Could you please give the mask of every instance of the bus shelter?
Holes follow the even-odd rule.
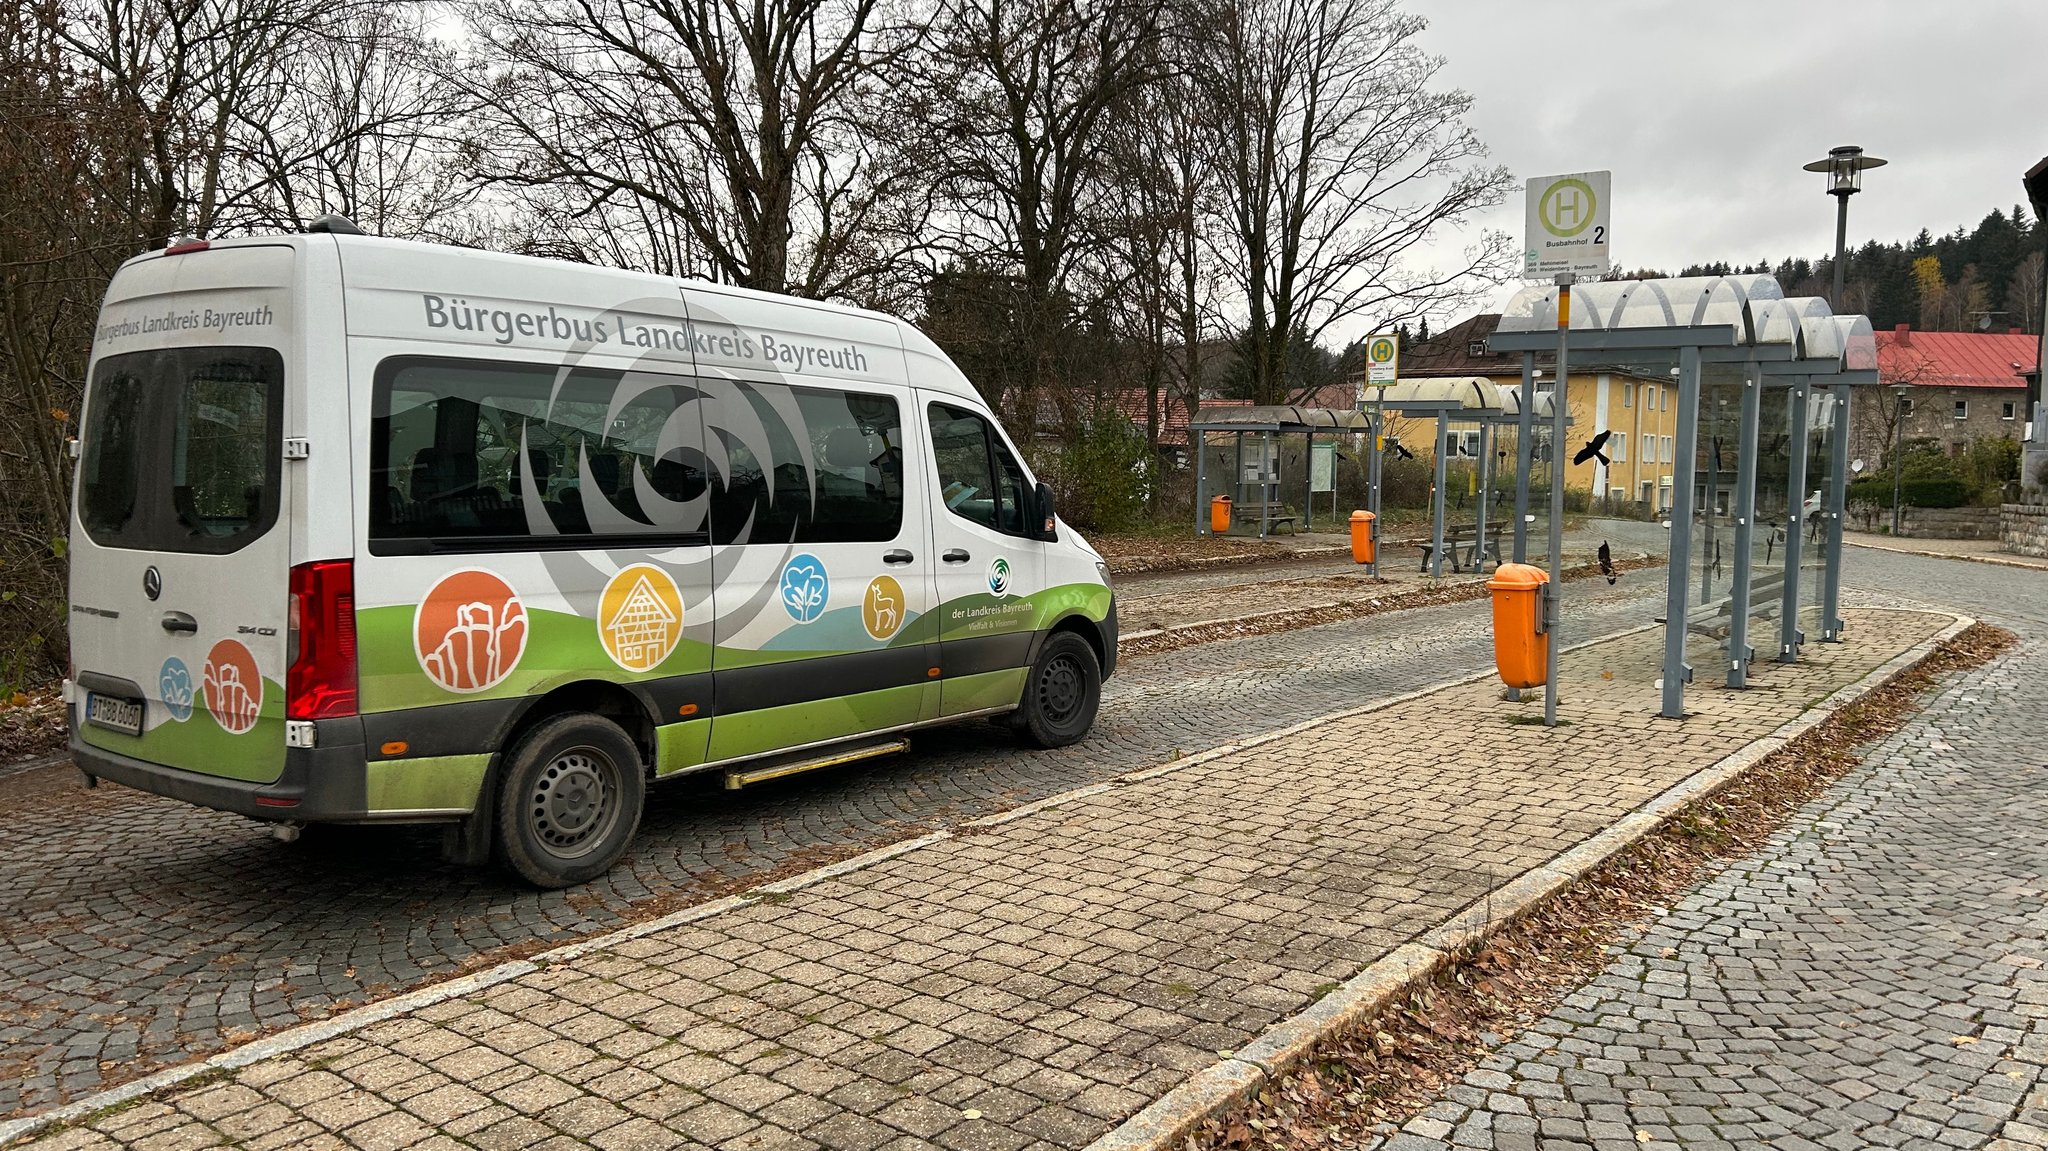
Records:
[[[1482,376],[1399,380],[1381,390],[1375,406],[1382,417],[1410,417],[1434,423],[1433,481],[1431,487],[1431,545],[1424,569],[1439,577],[1449,551],[1455,571],[1463,567],[1456,557],[1462,542],[1467,549],[1475,570],[1481,570],[1489,551],[1499,563],[1498,541],[1490,517],[1494,448],[1503,426],[1513,424],[1520,399]],[[1447,528],[1449,461],[1454,456],[1475,461],[1474,523]]]
[[[1333,437],[1359,435],[1369,430],[1369,420],[1359,411],[1286,405],[1272,405],[1237,408],[1199,409],[1188,427],[1196,462],[1195,533],[1208,534],[1211,493],[1208,459],[1211,437],[1230,436],[1231,479],[1221,487],[1231,493],[1235,515],[1247,522],[1256,515],[1261,539],[1267,537],[1276,524],[1297,518],[1285,510],[1284,493],[1297,491],[1303,496],[1300,519],[1303,531],[1312,527],[1313,454],[1317,434]],[[1300,477],[1293,481],[1282,479],[1280,446],[1288,436],[1300,436],[1304,447]]]
[[[1795,663],[1805,636],[1802,617],[1818,619],[1823,641],[1840,640],[1839,587],[1851,388],[1877,382],[1875,338],[1864,316],[1834,316],[1823,299],[1785,297],[1771,276],[1726,276],[1595,283],[1575,288],[1568,340],[1572,368],[1619,368],[1671,374],[1679,387],[1674,442],[1681,469],[1672,499],[1660,715],[1682,717],[1683,693],[1693,674],[1687,646],[1704,637],[1724,660],[1729,687],[1745,686],[1756,654],[1750,639],[1777,630],[1776,659]],[[1523,287],[1511,296],[1489,347],[1523,354],[1525,396],[1534,396],[1535,355],[1558,348],[1556,287]],[[1529,461],[1524,447],[1517,502],[1525,504]]]

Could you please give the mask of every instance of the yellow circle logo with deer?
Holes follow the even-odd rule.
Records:
[[[903,624],[906,607],[905,595],[898,581],[888,575],[880,575],[871,580],[863,597],[861,611],[864,628],[871,637],[879,641],[886,641],[898,632]]]
[[[608,655],[622,668],[631,672],[647,672],[657,667],[674,651],[680,639],[683,623],[683,601],[674,579],[665,571],[649,564],[636,564],[626,567],[610,579],[601,596],[597,624],[600,640]]]

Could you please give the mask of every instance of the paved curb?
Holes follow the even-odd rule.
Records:
[[[787,894],[938,843],[1026,818],[1034,814],[1192,767],[1335,722],[1406,703],[1435,692],[1495,677],[1490,668],[1242,739],[1037,800],[1003,812],[963,822],[958,827],[911,838],[743,892],[688,907],[660,917],[432,985],[331,1017],[300,1025],[193,1062],[174,1066],[40,1113],[0,1123],[0,1147],[57,1126],[176,1087],[202,1077],[238,1069],[268,1057],[290,1053],[400,1015],[463,996],[587,954]],[[1646,623],[1562,648],[1562,654],[1662,626]],[[1164,1098],[1179,1097],[1205,1078],[1198,1076]]]
[[[1932,552],[1894,546],[1845,540],[1847,546],[1890,553],[1930,558],[1953,560],[2042,572],[2048,572],[2048,562],[2028,562],[2024,560],[1998,558],[1994,556]]]
[[[1475,947],[1504,926],[1524,916],[1701,801],[1720,791],[1764,759],[1916,664],[1978,621],[1954,613],[1926,612],[1953,620],[1943,630],[1821,701],[1774,732],[1683,780],[1608,828],[1476,901],[1418,938],[1370,964],[1330,994],[1174,1089],[1089,1146],[1088,1151],[1167,1151],[1201,1123],[1245,1101],[1308,1054],[1323,1039],[1374,1014],[1404,996],[1460,953]]]
[[[1411,604],[1400,603],[1401,599],[1421,592],[1463,588],[1474,585],[1484,586],[1492,577],[1481,574],[1461,578],[1462,572],[1450,577],[1430,577],[1431,581],[1406,586],[1391,581],[1385,585],[1389,590],[1380,599],[1356,598],[1262,611],[1244,615],[1201,620],[1120,634],[1117,641],[1120,650],[1124,644],[1232,624],[1246,624],[1355,606],[1361,603],[1382,605],[1353,618],[1360,618],[1419,608],[1445,606],[1470,600],[1444,600]],[[1591,578],[1599,574],[1594,560],[1567,567],[1565,579],[1569,582]],[[1656,561],[1659,557],[1638,551],[1624,557],[1622,562]],[[1659,568],[1664,564],[1652,562],[1650,566]],[[1323,626],[1317,622],[1302,626]],[[1174,593],[1155,593],[1162,596]]]

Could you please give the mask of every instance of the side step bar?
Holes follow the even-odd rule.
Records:
[[[730,768],[724,772],[725,789],[736,790],[752,784],[858,761],[906,751],[910,745],[909,739],[896,739],[830,751],[825,753],[748,768]]]

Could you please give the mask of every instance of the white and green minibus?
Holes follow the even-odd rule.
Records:
[[[630,845],[648,782],[719,770],[729,786],[900,749],[913,728],[1002,715],[1033,745],[1060,746],[1086,735],[1116,656],[1116,616],[1106,566],[1054,509],[973,387],[925,335],[893,316],[781,296],[569,263],[367,237],[333,218],[306,234],[181,243],[129,260],[112,279],[95,334],[78,460],[70,585],[72,754],[86,775],[274,823],[445,822],[449,854],[473,864],[494,857],[533,884],[564,887],[603,873]]]

